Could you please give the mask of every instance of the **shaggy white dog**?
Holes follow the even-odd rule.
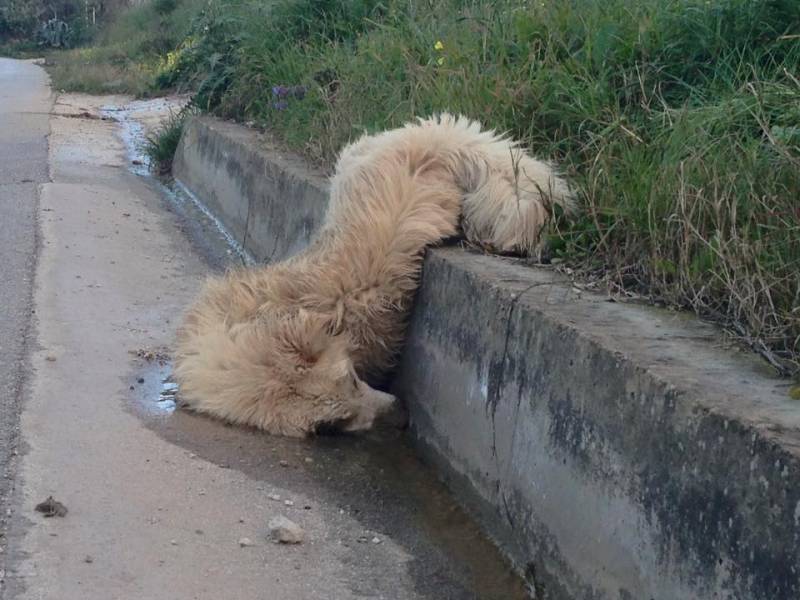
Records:
[[[458,233],[460,227],[467,238],[501,251],[530,252],[536,247],[553,203],[571,209],[570,190],[548,164],[535,160],[509,141],[465,118],[446,114],[373,136],[366,136],[342,150],[331,184],[330,205],[322,229],[306,252],[281,263],[250,270],[239,270],[209,281],[195,305],[189,310],[178,336],[175,372],[183,402],[191,408],[236,423],[254,426],[275,434],[302,436],[330,426],[350,431],[369,429],[376,417],[390,409],[395,397],[371,388],[363,379],[373,380],[391,366],[402,343],[408,312],[417,285],[424,248]]]

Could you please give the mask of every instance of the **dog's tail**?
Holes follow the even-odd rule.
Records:
[[[543,229],[553,214],[553,207],[558,206],[568,213],[575,209],[574,197],[565,180],[558,176],[553,165],[536,159],[528,154],[515,142],[490,130],[482,130],[480,124],[464,117],[443,114],[419,122],[419,129],[437,140],[431,145],[438,146],[442,156],[448,156],[451,170],[464,194],[461,212],[461,226],[468,240],[499,252],[530,254],[539,246]]]
[[[365,182],[374,187],[376,181],[383,181],[392,170],[386,166],[405,165],[409,172],[429,181],[443,183],[440,177],[449,177],[452,188],[461,197],[448,199],[446,210],[454,212],[452,219],[461,218],[461,227],[468,240],[497,251],[529,254],[539,247],[542,230],[552,215],[554,206],[560,206],[566,213],[574,209],[574,198],[566,182],[557,175],[553,166],[530,156],[515,142],[490,130],[483,130],[478,122],[445,113],[373,136],[365,136],[345,148],[340,155],[331,188],[331,199],[327,221],[331,223],[348,222],[346,214],[354,192],[364,188]],[[439,239],[449,234],[448,228],[443,228]]]
[[[555,206],[559,206],[566,214],[575,210],[574,197],[565,180],[556,175],[553,166],[535,159],[506,139],[497,138],[490,147],[492,154],[490,160],[469,162],[468,180],[471,185],[467,187],[463,207],[462,227],[467,238],[475,243],[486,243],[492,248],[502,252],[515,252],[531,254],[540,246],[542,233],[546,225],[553,215]]]
[[[552,215],[554,206],[558,206],[568,213],[573,211],[575,206],[574,197],[565,180],[557,175],[553,165],[536,159],[528,154],[515,142],[492,131],[482,130],[479,123],[465,118],[443,114],[420,122],[420,128],[432,134],[438,133],[445,142],[444,154],[451,156],[450,168],[464,193],[461,225],[467,239],[496,251],[529,254],[535,251],[540,244],[542,231]]]

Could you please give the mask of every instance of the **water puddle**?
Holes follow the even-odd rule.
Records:
[[[146,372],[138,372],[130,383],[129,388],[135,401],[135,412],[148,419],[166,417],[174,413],[177,407],[178,384],[172,379],[170,363],[165,362],[150,364]]]
[[[133,375],[130,396],[131,410],[140,416],[146,425],[164,439],[185,449],[200,458],[225,468],[236,469],[269,487],[301,490],[324,506],[344,510],[365,528],[392,539],[412,557],[409,572],[420,595],[431,600],[524,600],[532,598],[523,580],[516,575],[476,523],[458,504],[430,466],[423,462],[412,447],[405,433],[388,427],[360,436],[322,436],[306,440],[289,439],[271,436],[255,430],[230,426],[213,419],[177,408],[179,391],[171,376],[169,363],[142,363]]]
[[[176,208],[180,208],[183,214],[200,213],[195,216],[212,225],[216,230],[217,234],[223,238],[225,243],[242,264],[248,266],[256,265],[256,261],[252,256],[233,236],[222,223],[183,183],[176,179],[160,180],[164,194]]]

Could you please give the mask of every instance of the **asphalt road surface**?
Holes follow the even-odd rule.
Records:
[[[285,440],[233,427],[173,408],[168,350],[181,313],[207,275],[231,256],[188,202],[151,177],[134,171],[123,127],[99,109],[105,105],[122,106],[128,99],[69,95],[51,96],[44,70],[32,63],[0,59],[0,389],[0,461],[6,473],[2,480],[2,598],[15,600],[354,599],[513,599],[527,597],[524,588],[476,526],[412,452],[400,431],[383,431],[367,436]],[[305,542],[291,546],[271,543],[268,522],[279,514],[290,518],[306,530]],[[68,509],[65,515],[47,517],[34,508],[51,495]]]
[[[4,507],[8,507],[8,496],[11,491],[13,465],[10,461],[16,452],[18,429],[18,413],[22,395],[24,378],[28,370],[26,360],[33,313],[32,292],[38,239],[36,226],[39,187],[48,181],[48,149],[49,117],[52,100],[45,73],[42,69],[29,63],[0,59],[0,468],[4,475],[0,482],[0,495]]]

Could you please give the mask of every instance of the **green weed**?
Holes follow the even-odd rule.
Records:
[[[202,3],[197,0],[154,0],[124,12],[101,32],[92,46],[65,51],[48,53],[48,68],[56,88],[68,92],[101,93],[124,93],[139,97],[152,95],[177,84],[175,77],[168,81],[163,78],[164,71],[172,67],[176,51],[185,40],[196,15],[202,8]]]
[[[161,126],[145,139],[144,152],[148,157],[151,170],[160,175],[171,172],[173,159],[179,143],[187,116],[192,112],[192,108],[186,108],[178,112],[171,113]]]

